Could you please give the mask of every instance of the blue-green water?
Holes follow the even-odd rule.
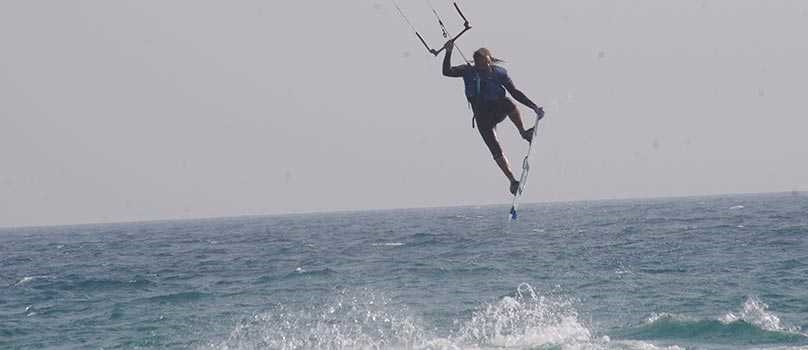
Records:
[[[507,206],[403,210],[15,229],[0,229],[0,348],[112,349],[117,348],[239,349],[392,348],[452,349],[808,349],[808,195],[797,193],[696,198],[524,205],[519,222],[507,222]]]

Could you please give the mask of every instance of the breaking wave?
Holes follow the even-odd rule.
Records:
[[[773,313],[768,310],[768,305],[753,297],[749,297],[745,302],[738,313],[729,313],[717,319],[695,319],[684,316],[665,313],[652,315],[641,326],[621,331],[620,337],[634,339],[673,340],[680,340],[697,341],[717,344],[744,345],[777,344],[805,345],[808,341],[808,335],[802,333],[798,327],[788,327]]]
[[[225,339],[206,344],[198,349],[447,349],[639,349],[654,350],[658,349],[681,350],[678,346],[662,347],[640,341],[611,341],[608,336],[596,337],[589,328],[580,321],[572,299],[562,296],[538,294],[530,285],[522,283],[513,294],[480,306],[465,320],[454,320],[459,328],[450,334],[439,334],[405,307],[380,293],[371,290],[341,291],[335,294],[329,303],[294,307],[290,305],[277,305],[269,311],[257,314],[239,322]]]

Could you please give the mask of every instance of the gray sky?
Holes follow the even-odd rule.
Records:
[[[506,182],[471,123],[460,80],[441,77],[439,59],[428,55],[388,1],[188,1],[56,1],[6,0],[0,8],[0,226],[36,225],[357,209],[510,203]],[[467,54],[483,45],[503,59],[517,86],[547,110],[536,146],[526,202],[803,190],[808,190],[808,122],[805,105],[808,98],[808,1],[699,0],[653,1],[550,1],[465,1],[460,4],[474,27],[458,44]],[[443,40],[426,1],[400,0],[403,9],[434,47]],[[497,130],[511,164],[518,165],[527,146],[507,121]],[[448,1],[431,0],[451,29],[461,27]]]

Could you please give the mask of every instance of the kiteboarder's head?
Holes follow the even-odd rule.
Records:
[[[473,57],[474,63],[477,68],[486,68],[493,63],[503,62],[503,61],[492,56],[491,51],[487,48],[480,48],[474,52]]]

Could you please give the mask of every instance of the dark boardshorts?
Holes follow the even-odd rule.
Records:
[[[494,130],[497,124],[501,122],[511,113],[517,108],[513,102],[507,97],[503,97],[502,99],[484,102],[473,108],[475,115],[476,122],[478,130],[488,148],[495,159],[502,157],[503,153],[495,134]]]

